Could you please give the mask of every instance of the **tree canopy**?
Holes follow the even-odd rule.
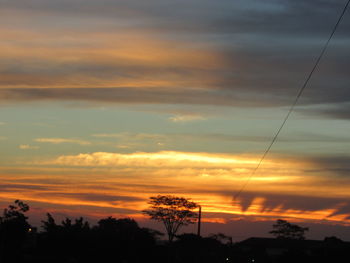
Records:
[[[151,219],[158,221],[163,222],[167,232],[169,241],[172,242],[176,234],[181,226],[196,223],[198,216],[197,212],[192,211],[199,206],[195,203],[186,198],[169,195],[160,195],[151,197],[149,202],[150,206],[149,210],[144,210],[143,213],[149,215]]]
[[[273,230],[268,233],[270,233],[278,238],[291,239],[305,239],[305,232],[309,230],[308,228],[304,228],[299,226],[295,224],[292,224],[285,220],[280,219],[279,218],[273,226]]]
[[[28,217],[24,214],[29,210],[29,206],[20,200],[16,200],[14,203],[3,210],[3,216],[0,216],[0,242],[1,240],[0,249],[0,262],[7,262],[19,260],[18,255],[21,248],[28,234],[32,229],[30,225],[27,221]]]

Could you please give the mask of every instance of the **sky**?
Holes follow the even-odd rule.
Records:
[[[345,4],[344,0],[327,1],[323,0],[235,0],[147,0],[0,0],[0,206],[4,207],[18,198],[31,205],[30,219],[38,224],[48,211],[58,217],[83,215],[93,221],[106,216],[131,217],[148,226],[155,226],[140,212],[147,208],[150,195],[169,194],[188,198],[202,205],[204,233],[220,231],[239,238],[257,235],[267,236],[273,222],[279,218],[310,227],[309,239],[334,235],[350,241],[350,121],[350,80],[348,72],[350,65],[350,14],[347,10],[320,64],[275,144],[255,175],[249,178],[272,139],[321,51]],[[238,198],[232,199],[248,181]]]

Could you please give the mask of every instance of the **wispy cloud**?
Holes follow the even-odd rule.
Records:
[[[205,120],[206,118],[202,116],[198,115],[177,115],[169,118],[170,121],[177,123],[189,122],[194,121]]]
[[[169,136],[164,134],[150,133],[135,133],[124,132],[120,133],[103,133],[90,135],[97,138],[112,139],[117,139],[118,144],[116,146],[117,148],[122,149],[132,149],[143,148],[147,146],[150,147],[154,147],[154,146],[158,147],[163,146],[165,145],[165,141],[169,141]]]
[[[157,140],[166,138],[167,136],[166,134],[152,133],[137,133],[123,132],[121,133],[105,133],[95,134],[91,135],[94,137],[105,138],[117,138],[125,140],[143,140],[148,139],[153,140]]]
[[[77,139],[58,138],[57,138],[39,138],[35,139],[36,142],[45,143],[58,144],[67,143],[83,145],[90,145],[91,143],[91,142],[83,140]]]
[[[52,164],[66,165],[71,166],[112,166],[119,167],[117,166],[150,167],[177,167],[181,168],[190,167],[210,167],[233,168],[238,166],[236,165],[251,166],[257,163],[256,161],[248,159],[233,157],[234,156],[216,154],[200,153],[189,153],[181,152],[163,151],[161,152],[152,152],[154,153],[141,152],[126,154],[102,152],[97,152],[89,154],[69,155],[65,155],[61,156],[56,159],[51,161]]]
[[[121,133],[108,133],[110,134],[104,133],[101,133],[97,134],[92,134],[91,136],[95,137],[104,138],[119,138],[123,136],[123,134]]]
[[[19,149],[26,150],[34,149],[38,149],[41,147],[37,146],[34,146],[26,144],[21,144],[20,146],[19,144]]]

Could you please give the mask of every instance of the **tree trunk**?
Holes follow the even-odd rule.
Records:
[[[173,241],[174,236],[173,233],[168,233],[169,244],[170,243],[174,242]]]

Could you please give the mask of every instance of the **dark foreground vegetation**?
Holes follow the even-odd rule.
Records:
[[[94,227],[82,218],[72,220],[68,218],[58,223],[49,213],[43,222],[40,231],[30,226],[25,215],[29,208],[26,204],[16,200],[14,205],[9,206],[0,218],[0,263],[21,262],[48,262],[52,263],[65,262],[69,263],[102,262],[130,263],[137,262],[167,262],[171,263],[204,262],[333,262],[344,262],[350,250],[349,242],[344,242],[334,237],[327,238],[323,241],[304,240],[303,238],[286,238],[279,232],[277,238],[251,238],[241,242],[233,244],[230,238],[222,234],[218,234],[207,237],[202,237],[192,234],[177,235],[173,242],[160,241],[162,234],[157,231],[146,228],[142,228],[132,219],[128,218],[118,219],[111,217],[101,219]],[[277,229],[282,230],[281,225],[286,228],[286,223],[282,220]]]

